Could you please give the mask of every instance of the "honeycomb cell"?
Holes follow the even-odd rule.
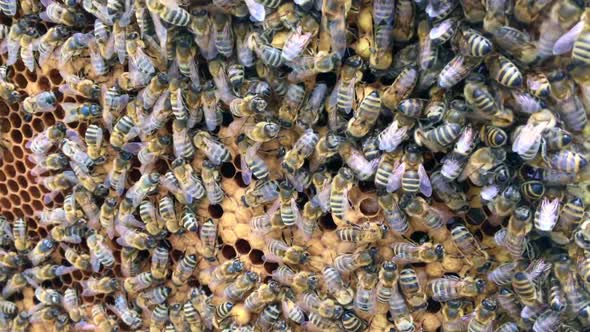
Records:
[[[17,112],[11,112],[9,115],[9,120],[12,126],[12,128],[16,129],[20,128],[22,124],[22,120],[20,116]]]
[[[4,171],[2,170],[0,170],[0,182],[2,182],[6,180],[6,175]]]
[[[45,125],[42,119],[37,117],[38,118],[34,118],[31,123],[33,128],[36,132],[41,132],[44,130],[45,126]]]
[[[14,65],[15,72],[23,72],[27,69],[26,68],[23,62],[20,59],[16,61]]]
[[[0,183],[0,194],[3,195],[3,196],[8,194],[8,188],[6,184],[4,183]]]
[[[14,155],[7,150],[3,153],[3,159],[4,163],[8,164],[14,162]],[[8,176],[8,173],[7,174]]]
[[[27,190],[21,190],[19,193],[19,195],[23,202],[27,203],[31,201],[31,198]]]
[[[28,191],[34,199],[38,199],[41,198],[41,194],[38,188],[34,186],[32,187],[30,187]]]
[[[73,103],[77,102],[75,101],[77,100],[73,97],[71,96],[67,96],[64,98],[64,102]]]
[[[227,259],[232,259],[236,257],[237,255],[236,251],[233,247],[228,245],[224,245],[221,249],[221,253],[224,258]],[[1,200],[0,202],[1,204]]]
[[[72,277],[68,274],[61,276],[61,279],[63,283],[67,285],[71,285],[72,281]]]
[[[264,263],[264,252],[260,250],[254,249],[249,253],[248,257],[250,261],[253,265],[260,265]]]
[[[26,79],[30,82],[35,82],[37,80],[37,76],[36,72],[31,72],[27,70],[25,73],[25,75]]]
[[[139,169],[137,168],[132,168],[129,172],[128,176],[130,181],[133,183],[137,182],[140,178],[141,177],[141,173]]]
[[[9,209],[11,208],[11,204],[7,197],[0,197],[0,207],[2,207],[4,209]]]
[[[9,114],[10,110],[6,104],[7,103],[1,102],[0,103],[0,116],[7,116]]]
[[[51,87],[51,85],[49,81],[50,80],[46,78],[48,77],[41,76],[43,77],[40,77],[38,82],[37,83],[40,91],[49,91]]]
[[[12,179],[16,176],[16,171],[15,167],[11,164],[7,164],[9,165],[5,165],[4,170],[7,176]],[[12,180],[7,180],[10,182],[14,182],[16,186],[16,184],[17,183]],[[10,183],[9,186],[10,188]]]
[[[337,226],[333,220],[331,214],[328,213],[323,216],[319,218],[318,222],[321,228],[325,231],[332,231],[336,230]]]
[[[23,174],[27,171],[26,170],[24,162],[21,160],[17,160],[14,164],[16,169],[18,173]],[[19,149],[20,153],[20,157],[19,154],[15,153],[15,156],[20,159],[22,159],[22,150]],[[23,175],[19,176],[25,181],[25,185],[26,183],[26,181]]]
[[[44,238],[47,237],[48,233],[47,232],[44,228],[38,228],[37,231],[39,234],[40,238]]]
[[[359,205],[361,213],[366,216],[374,216],[378,214],[379,210],[380,209],[377,201],[376,198],[372,197],[367,197],[361,201]]]
[[[239,254],[247,254],[250,252],[251,248],[250,244],[247,240],[243,239],[238,239],[235,244],[235,248]]]
[[[226,178],[231,178],[235,175],[236,171],[234,165],[228,162],[221,164],[220,171],[221,175]]]
[[[21,207],[25,215],[32,215],[34,214],[34,210],[33,209],[30,205],[26,204],[23,204],[22,207]]]
[[[24,152],[22,148],[20,146],[16,145],[14,145],[12,149],[12,151],[15,157],[22,160],[24,156]],[[19,172],[23,173],[25,172],[24,166],[25,168],[25,166],[24,162],[20,161],[17,161],[17,163],[19,163],[22,165],[23,169],[23,170]]]
[[[28,138],[32,138],[33,136],[33,131],[30,125],[28,124],[24,124],[21,128],[22,133],[24,137]]]
[[[22,89],[26,88],[28,82],[25,76],[21,74],[17,74],[16,76],[15,74],[14,80],[13,80],[17,87],[21,88]]]
[[[241,170],[241,156],[242,155],[238,154],[234,156],[233,164],[237,170]]]
[[[59,72],[59,70],[55,69],[51,69],[49,72],[49,79],[50,79],[52,84],[55,85],[60,85],[63,81],[63,79]]]
[[[279,264],[277,263],[269,262],[265,262],[263,265],[264,268],[267,273],[270,274],[276,270],[279,266]]]
[[[20,206],[21,205],[21,201],[20,197],[16,194],[10,194],[9,197],[10,201],[16,206]]]
[[[211,217],[217,219],[222,217],[224,212],[222,207],[220,206],[222,205],[209,205],[208,210],[209,213]]]
[[[242,177],[241,172],[237,172],[234,177],[234,180],[239,187],[244,188],[249,187],[243,181]]]

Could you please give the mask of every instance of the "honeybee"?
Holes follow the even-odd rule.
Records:
[[[260,180],[253,186],[249,186],[244,195],[241,199],[242,203],[247,207],[254,207],[272,202],[273,202],[278,198],[279,194],[279,184],[274,180]]]
[[[231,155],[228,149],[221,143],[214,139],[212,135],[204,131],[199,131],[193,138],[194,146],[200,151],[207,156],[208,159],[213,163],[217,165],[231,160]]]
[[[288,150],[283,158],[281,165],[287,172],[294,172],[303,166],[305,159],[309,157],[314,151],[315,147],[319,141],[319,136],[311,129],[307,129],[297,140],[294,145],[292,149]]]
[[[447,89],[451,88],[468,76],[471,71],[481,63],[481,59],[476,58],[472,57],[466,57],[462,54],[458,54],[440,71],[438,78],[438,84],[440,88]]]
[[[550,154],[548,157],[548,162],[550,167],[556,170],[565,172],[570,173],[577,173],[581,170],[587,166],[588,162],[586,158],[580,154],[571,151],[563,150],[562,151]]]
[[[361,151],[357,150],[351,142],[346,141],[339,145],[339,153],[340,155],[347,165],[355,174],[360,180],[367,180],[375,173],[379,160],[375,159],[368,161],[362,153]]]
[[[422,156],[420,153],[420,148],[413,144],[412,144],[407,147],[402,161],[390,177],[386,188],[388,192],[395,192],[400,188],[407,193],[415,193],[419,191],[426,196],[430,197],[432,193],[432,186],[422,163]]]
[[[182,259],[178,261],[172,272],[172,279],[173,284],[179,287],[186,283],[191,276],[196,267],[197,262],[196,259],[196,255],[187,255],[185,254]]]
[[[339,149],[340,145],[344,142],[345,138],[333,132],[328,132],[326,135],[321,137],[316,145],[315,150],[315,154],[317,158],[318,163],[323,164],[327,160],[337,154]]]
[[[119,327],[115,319],[110,317],[107,313],[105,308],[103,304],[95,304],[92,308],[91,313],[92,311],[92,320],[97,330],[103,332],[117,330]]]
[[[411,243],[401,242],[392,243],[392,247],[394,255],[393,260],[399,260],[411,263],[429,263],[442,260],[444,256],[444,248],[441,244],[435,245],[429,242],[424,243],[420,245],[416,245]]]
[[[112,267],[115,263],[115,259],[112,250],[106,245],[105,241],[104,236],[94,233],[87,236],[87,243],[89,250],[92,266],[93,271],[98,272],[101,264],[106,268]]]
[[[284,264],[288,264],[299,265],[305,264],[310,260],[310,255],[305,248],[296,245],[292,246],[287,245],[286,243],[280,240],[271,239],[266,242],[266,251],[265,260],[279,262]]]
[[[209,261],[213,261],[216,259],[217,251],[217,238],[218,234],[217,225],[213,220],[209,218],[202,224],[199,230],[199,236],[203,245],[202,251],[201,253],[205,259]]]
[[[253,174],[258,180],[266,180],[269,176],[269,171],[265,161],[256,153],[260,146],[260,143],[250,144],[244,134],[241,134],[237,139],[238,148],[240,151],[240,162],[242,174],[242,178],[245,184],[250,185],[251,180]]]
[[[490,71],[490,76],[502,85],[511,88],[519,87],[523,85],[524,78],[517,66],[504,56],[499,55],[495,57],[490,57],[486,59],[486,65]]]
[[[476,306],[475,310],[475,314],[468,324],[468,331],[484,331],[489,328],[494,321],[496,314],[497,305],[495,300],[490,298],[485,298],[481,303]]]
[[[40,133],[35,136],[31,141],[27,142],[25,147],[31,150],[32,153],[36,156],[45,156],[48,151],[55,145],[61,142],[65,137],[67,128],[65,126],[62,122],[57,122],[56,124],[49,127]]]
[[[325,266],[322,272],[323,279],[326,284],[328,291],[334,298],[339,304],[344,306],[349,304],[353,302],[354,297],[354,293],[353,289],[345,284],[339,271],[335,267],[331,266]]]
[[[202,164],[201,174],[203,179],[203,186],[207,193],[207,197],[209,201],[209,203],[213,205],[220,204],[223,199],[225,195],[220,183],[221,181],[221,175],[219,171],[216,166],[208,160],[204,160]]]
[[[240,273],[244,271],[245,267],[243,262],[236,258],[236,259],[229,260],[221,264],[214,268],[212,272],[212,279],[214,283],[225,282],[233,281]]]
[[[161,72],[152,77],[148,85],[140,91],[138,97],[141,101],[144,109],[149,109],[154,106],[154,105],[160,96],[164,91],[168,89],[170,78],[168,74]]]
[[[86,23],[86,18],[83,12],[79,11],[75,11],[74,8],[66,7],[62,3],[58,2],[51,2],[46,8],[45,13],[48,19],[52,22],[57,24],[61,24],[70,27],[83,27]]]
[[[64,123],[70,123],[78,121],[82,121],[96,119],[100,117],[102,113],[102,110],[99,104],[85,103],[81,104],[64,102],[60,104],[65,112]]]
[[[268,304],[274,302],[278,299],[280,290],[280,285],[275,281],[271,280],[267,283],[261,284],[259,287],[247,296],[244,302],[246,308],[251,312],[259,312]]]
[[[342,241],[352,242],[358,245],[361,245],[369,243],[373,243],[378,241],[384,239],[390,227],[382,223],[375,222],[373,223],[368,223],[360,225],[352,225],[340,228],[336,231],[338,238]]]
[[[130,309],[126,299],[123,294],[120,293],[115,296],[114,305],[107,305],[109,309],[127,325],[133,329],[138,329],[142,322],[139,314],[135,311]]]
[[[225,288],[224,293],[225,297],[231,301],[235,301],[243,299],[253,290],[256,285],[260,280],[259,274],[251,271],[246,271],[246,272],[237,277],[234,281]]]
[[[408,97],[414,89],[418,80],[418,70],[414,67],[410,66],[403,69],[392,84],[387,88],[383,92],[381,96],[382,105],[391,110],[395,110],[400,102]]]
[[[466,226],[459,222],[451,222],[449,227],[451,232],[451,238],[461,253],[467,257],[471,260],[473,264],[479,267],[483,265],[487,262],[488,254],[481,246],[478,240],[474,236],[467,228]]]
[[[374,260],[377,253],[377,247],[369,247],[371,248],[361,249],[351,254],[342,254],[334,258],[334,268],[341,273],[349,273],[354,271],[358,269],[369,265],[374,263]]]
[[[337,175],[333,179],[331,186],[330,197],[330,207],[333,216],[343,220],[347,210],[350,208],[348,200],[348,192],[354,183],[355,178],[352,172],[349,168],[344,167],[339,170]]]
[[[156,188],[160,181],[160,174],[156,173],[147,173],[142,175],[138,181],[132,186],[128,189],[125,195],[125,199],[130,201],[133,208],[137,207],[144,200],[148,193],[152,191]]]
[[[415,329],[413,318],[407,305],[405,301],[404,302],[404,298],[396,286],[392,290],[392,294],[389,303],[389,311],[393,319],[394,325],[399,331],[410,332],[414,331]]]
[[[172,136],[152,136],[147,139],[140,149],[137,155],[138,159],[142,165],[141,168],[142,174],[155,163],[157,159],[162,157],[169,152],[169,149],[172,143]]]
[[[26,254],[33,265],[39,265],[43,261],[48,258],[57,247],[56,241],[50,238],[46,238],[39,241],[31,251]]]
[[[80,270],[87,271],[91,269],[91,262],[90,255],[84,253],[80,253],[63,243],[59,244],[64,250],[64,258],[73,266]]]
[[[157,244],[157,239],[150,235],[145,233],[136,231],[133,229],[120,225],[118,225],[116,229],[120,236],[116,240],[117,244],[123,247],[129,247],[134,248],[140,250],[145,250],[154,248]]]
[[[430,280],[428,286],[433,295],[433,299],[444,302],[450,301],[465,297],[474,297],[484,292],[486,285],[485,280],[471,277],[466,277],[462,279],[456,278],[441,278]]]
[[[312,292],[308,292],[301,295],[299,302],[302,308],[307,311],[316,313],[320,316],[327,319],[338,319],[343,313],[343,308],[339,305],[335,303],[332,299],[327,299],[323,300],[318,297],[318,295]]]
[[[558,221],[560,200],[556,198],[550,201],[546,196],[541,203],[537,207],[534,217],[534,225],[537,230],[547,232],[552,231]]]
[[[82,296],[91,296],[99,294],[107,294],[112,293],[118,290],[120,286],[118,280],[108,277],[104,277],[99,279],[94,278],[90,278],[81,282],[83,289]]]

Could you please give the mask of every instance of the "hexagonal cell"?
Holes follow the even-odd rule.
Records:
[[[244,239],[238,239],[235,244],[235,248],[239,254],[247,254],[250,252],[251,248],[251,247],[248,241]]]
[[[221,253],[224,258],[227,259],[232,259],[236,257],[237,255],[236,251],[232,246],[228,245],[224,245],[221,249]]]
[[[51,69],[49,72],[49,79],[50,79],[52,84],[55,85],[60,85],[63,81],[63,79],[59,72],[59,70],[55,69]]]
[[[43,204],[42,202],[38,200],[35,200],[31,203],[33,210],[41,212],[44,208]]]
[[[3,195],[3,196],[8,194],[8,188],[6,184],[4,183],[0,183],[0,194]]]
[[[14,162],[14,156],[10,151],[6,150],[5,150],[3,154],[3,162],[6,163],[10,163]]]
[[[30,125],[28,124],[24,124],[21,129],[21,131],[24,136],[24,137],[29,138],[33,137],[33,131]]]
[[[22,120],[20,116],[17,112],[11,112],[9,115],[9,120],[12,126],[12,128],[16,129],[20,128],[22,124]]]
[[[263,265],[264,268],[267,273],[270,274],[276,270],[279,266],[279,264],[278,263],[266,262]]]
[[[18,59],[14,64],[14,68],[13,68],[15,72],[23,72],[27,69],[26,68],[24,64],[21,59]]]
[[[249,253],[248,257],[250,261],[253,265],[260,265],[264,263],[264,252],[260,250],[254,249]]]
[[[29,82],[33,82],[37,80],[37,76],[36,72],[31,72],[27,70],[25,73],[26,80],[27,79]]]
[[[42,132],[46,126],[41,118],[37,117],[31,121],[32,126],[36,133],[37,132]]]
[[[9,198],[13,205],[18,206],[20,206],[21,202],[19,195],[15,194],[11,194],[10,193]]]
[[[4,102],[0,102],[0,116],[7,116],[9,114],[10,110],[8,106]]]
[[[371,217],[377,215],[379,212],[380,208],[377,201],[375,197],[366,197],[359,203],[360,210],[363,215]]]
[[[9,165],[5,165],[4,170],[9,179],[13,179],[16,175],[16,170],[14,166],[10,164]],[[14,182],[15,186],[16,184],[17,183],[13,181],[15,180],[8,180],[9,182],[9,187],[11,187],[10,184],[10,182]]]
[[[333,220],[331,215],[332,214],[328,213],[319,218],[318,222],[321,228],[325,231],[332,231],[336,230],[337,226]]]
[[[13,80],[17,87],[18,87],[22,89],[26,88],[27,84],[28,84],[27,80],[25,76],[21,74],[16,74]]]
[[[0,207],[2,207],[4,209],[9,209],[11,208],[11,204],[7,197],[0,197]]]
[[[26,169],[24,161],[22,161],[24,157],[24,152],[22,148],[20,146],[14,145],[12,149],[12,151],[14,155],[17,159],[20,159],[16,162],[17,166],[17,169],[22,170],[19,172],[23,173],[27,170]],[[20,164],[21,166],[19,167],[18,165]]]
[[[220,205],[209,205],[208,208],[209,215],[213,218],[217,219],[222,217],[224,212],[222,206]]]
[[[36,186],[32,186],[27,190],[34,199],[39,199],[41,196],[41,194],[39,190]]]
[[[31,201],[31,198],[27,190],[21,190],[19,193],[19,195],[22,200],[22,201],[27,203]]]
[[[49,79],[46,78],[48,77],[43,76],[41,77],[40,77],[37,83],[40,90],[43,91],[48,91],[50,90],[51,86]]]
[[[236,172],[235,177],[234,175],[234,180],[239,187],[244,188],[248,187],[249,186],[245,184],[242,177],[241,172]]]
[[[236,170],[233,164],[228,162],[221,164],[220,171],[221,175],[226,178],[231,178],[235,175],[236,171]]]

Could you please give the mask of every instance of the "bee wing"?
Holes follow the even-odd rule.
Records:
[[[252,173],[248,166],[247,167],[246,158],[244,155],[241,155],[240,159],[241,173],[242,179],[244,183],[244,184],[248,185],[251,183],[252,177]]]
[[[401,179],[405,171],[406,166],[405,162],[402,162],[393,172],[389,177],[386,187],[387,192],[393,192],[398,190],[401,186]]]
[[[584,23],[582,20],[578,23],[556,41],[553,47],[553,55],[561,55],[571,51],[576,40],[582,31],[584,27]]]
[[[535,280],[536,279],[540,276],[547,272],[551,269],[551,263],[546,263],[543,258],[532,261],[526,270],[531,280]]]
[[[245,3],[248,9],[251,16],[255,21],[260,22],[264,21],[265,19],[265,6],[259,3],[254,0],[245,0]]]
[[[419,186],[420,190],[425,196],[430,197],[432,194],[432,186],[429,178],[427,173],[422,164],[420,164],[418,168],[418,174],[420,182]]]

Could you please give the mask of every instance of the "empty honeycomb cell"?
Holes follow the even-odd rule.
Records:
[[[20,197],[16,194],[10,194],[9,197],[10,201],[16,206],[20,206],[21,202],[21,201]]]
[[[23,72],[27,69],[26,68],[23,62],[20,59],[16,61],[14,65],[14,68],[16,72]]]
[[[7,150],[3,153],[3,159],[4,163],[12,163],[14,160],[14,155]],[[9,175],[8,172],[7,175]]]
[[[23,149],[19,146],[15,145],[14,147],[13,145],[12,151],[15,157],[19,159],[23,159],[24,155],[24,153]],[[22,166],[23,167],[21,173],[24,173],[25,171],[25,165],[23,161],[18,161]]]
[[[10,131],[10,136],[13,143],[18,144],[22,143],[23,139],[23,137],[21,131],[18,129],[14,129]],[[19,147],[15,145],[13,148],[13,150],[19,148],[17,149],[21,149]],[[19,158],[23,157],[21,156],[22,157],[17,157]]]
[[[20,160],[16,160],[18,161],[15,161],[14,165],[18,173],[20,174],[22,174],[17,177],[17,182],[22,185],[20,186],[26,187],[27,185],[27,181],[24,175],[26,171],[24,162]]]
[[[7,105],[4,102],[0,102],[0,116],[6,116],[8,115],[10,110]]]
[[[19,192],[19,195],[22,201],[28,203],[31,199],[31,198],[27,190],[25,189],[24,189]]]
[[[360,181],[358,184],[358,186],[361,192],[366,192],[364,193],[370,192],[374,192],[376,188],[375,187],[374,182],[370,181]]]
[[[62,83],[63,81],[63,79],[59,72],[59,70],[55,69],[51,69],[49,72],[49,79],[50,79],[52,84],[54,85],[58,85]],[[45,79],[47,78],[43,77],[41,79],[45,78]]]
[[[33,215],[34,213],[34,211],[31,205],[25,204],[23,204],[22,207],[21,207],[25,215]],[[21,194],[22,196],[22,193]]]
[[[0,197],[0,207],[2,207],[4,209],[9,209],[11,208],[11,204],[7,197]]]
[[[234,165],[228,162],[221,164],[220,171],[221,175],[226,178],[231,178],[235,175],[236,171]]]
[[[224,212],[224,211],[221,205],[209,205],[208,207],[208,211],[211,217],[217,219],[222,217]]]
[[[34,118],[31,123],[33,128],[36,132],[42,132],[44,129],[46,125],[44,123],[42,119],[37,117],[38,118]]]
[[[16,74],[18,75],[15,75],[14,81],[17,87],[21,88],[22,89],[26,88],[28,82],[25,76],[21,74]]]
[[[6,184],[2,183],[0,183],[0,194],[3,195],[7,195],[8,193],[8,189]]]
[[[61,276],[61,278],[63,282],[64,283],[68,285],[70,285],[72,282],[72,277],[68,274]]]
[[[70,96],[66,96],[65,98],[64,96],[64,102],[73,103],[77,102],[76,101],[74,97]]]
[[[60,107],[59,107],[52,113],[45,113],[48,117],[48,124],[49,122],[50,121],[54,121],[51,123],[55,123],[56,120],[54,119],[63,119],[65,115],[65,114],[62,108]],[[51,115],[51,120],[49,120],[49,115]]]
[[[72,272],[72,275],[75,280],[82,280],[83,276],[82,272],[80,270],[76,270]]]
[[[279,266],[279,264],[277,263],[269,262],[265,262],[263,265],[264,268],[267,273],[270,274],[276,270]]]
[[[0,170],[0,180],[1,182],[6,181],[6,175],[4,171],[2,170]]]
[[[61,94],[61,92],[58,87],[55,87],[51,89],[51,90],[56,97],[56,98],[59,104],[60,103],[62,102],[64,97],[62,92]]]
[[[234,158],[233,165],[234,165],[236,169],[241,170],[241,156],[240,154],[236,154]]]
[[[238,253],[243,254],[247,254],[250,252],[251,248],[250,244],[247,240],[243,239],[238,239],[235,244],[235,247]]]
[[[37,80],[37,76],[36,72],[31,72],[27,70],[25,73],[25,76],[29,82],[33,82]]]
[[[242,177],[241,172],[237,172],[234,177],[234,179],[236,183],[239,187],[244,188],[249,187],[243,181]]]
[[[248,257],[251,263],[255,265],[260,265],[264,263],[264,252],[260,250],[254,249],[249,253]]]
[[[13,220],[15,219],[15,215],[10,211],[3,211],[2,214],[9,220]],[[0,200],[0,206],[3,206],[2,199],[1,197]]]
[[[337,226],[333,220],[331,214],[325,214],[325,215],[319,218],[318,222],[323,231],[332,231],[336,230]]]
[[[361,201],[359,205],[361,213],[366,216],[374,216],[378,214],[380,209],[377,201],[375,197],[366,197]]]
[[[39,199],[41,196],[41,194],[38,188],[34,186],[31,186],[28,191],[34,199]]]
[[[22,124],[22,120],[18,112],[11,112],[9,115],[9,120],[12,126],[12,128],[16,129],[20,128]]]
[[[410,235],[410,239],[416,243],[421,243],[428,242],[430,239],[428,233],[420,231],[415,231]]]
[[[9,179],[10,178],[14,178],[16,175],[16,170],[14,166],[10,164],[5,166],[5,172]],[[14,182],[13,180],[8,180],[9,182],[10,183],[11,181]],[[12,160],[11,163],[15,160]],[[16,181],[15,184],[16,186]],[[9,185],[10,188],[10,184]]]
[[[237,254],[235,250],[232,246],[226,245],[224,245],[221,250],[221,252],[222,256],[226,259],[232,259],[236,257],[237,255]],[[0,202],[1,204],[1,200]]]
[[[33,135],[33,131],[30,125],[29,124],[25,124],[21,127],[21,131],[24,137],[29,138],[31,138]]]
[[[140,170],[136,168],[132,168],[129,172],[128,177],[130,182],[131,181],[133,183],[137,182],[141,176],[141,174]]]
[[[37,83],[40,90],[45,91],[49,91],[51,87],[51,85],[49,79],[46,78],[48,77],[42,76],[38,81]]]

